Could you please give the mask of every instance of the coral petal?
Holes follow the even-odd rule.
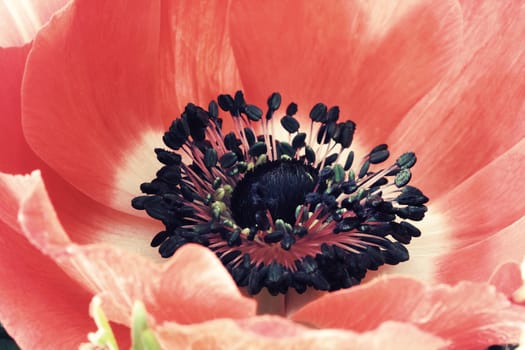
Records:
[[[57,250],[52,256],[56,261],[84,286],[102,298],[104,310],[112,320],[125,324],[130,321],[130,313],[134,300],[142,300],[157,322],[170,321],[181,323],[200,322],[220,317],[232,318],[247,317],[255,314],[255,301],[242,297],[235,284],[216,256],[207,249],[200,246],[183,246],[170,261],[163,265],[154,263],[144,258],[113,247],[101,245],[91,245],[89,246],[70,246]],[[178,276],[192,277],[181,282]],[[213,275],[213,283],[210,283],[209,275]],[[179,282],[175,286],[171,279]],[[130,262],[134,264],[130,271]],[[209,277],[206,281],[203,276]]]
[[[36,37],[27,63],[22,90],[22,111],[24,132],[30,146],[49,165],[81,191],[107,205],[112,205],[114,193],[128,191],[127,201],[119,206],[131,211],[129,201],[133,195],[126,186],[130,182],[115,183],[116,171],[136,142],[140,142],[143,134],[154,132],[161,136],[164,125],[160,114],[159,69],[158,58],[160,7],[159,1],[149,1],[145,3],[131,3],[127,1],[76,1],[54,18]],[[155,161],[154,157],[149,156],[141,166],[147,166]],[[132,179],[135,174],[131,172],[127,175]]]
[[[227,320],[217,320],[190,326],[183,326],[172,323],[168,323],[160,326],[156,329],[160,341],[164,348],[171,349],[265,349],[273,350],[314,349],[393,349],[440,349],[447,343],[441,339],[419,330],[415,327],[410,325],[390,322],[382,325],[376,330],[360,334],[353,332],[337,330],[314,330],[275,316],[264,316],[237,321]]]
[[[430,202],[428,214],[424,221],[418,225],[424,234],[410,244],[411,259],[398,267],[383,269],[416,277],[429,282],[441,281],[447,283],[456,283],[462,280],[486,282],[497,267],[506,262],[520,262],[525,254],[524,233],[520,228],[525,212],[525,203],[522,199],[522,185],[525,181],[525,176],[522,170],[525,161],[525,140],[516,145],[481,169],[459,185],[436,200]]]
[[[519,262],[525,254],[524,233],[516,222],[522,222],[525,214],[525,203],[522,199],[522,185],[525,181],[525,175],[521,170],[525,162],[525,141],[522,141],[481,169],[459,185],[436,200],[430,202],[428,213],[424,221],[417,226],[424,232],[421,237],[411,243],[410,247],[411,259],[398,267],[383,269],[416,277],[429,282],[439,281],[449,283],[455,283],[462,280],[487,281],[496,268],[502,264],[510,261]],[[497,233],[502,229],[507,233]]]
[[[388,139],[393,149],[403,149],[409,146],[418,154],[419,162],[414,171],[415,184],[420,184],[430,198],[442,196],[525,138],[525,65],[525,46],[518,44],[525,35],[525,9],[521,1],[509,1],[502,3],[480,3],[476,1],[463,2],[465,21],[465,44],[462,55],[463,65],[459,70],[445,79],[412,110]]]
[[[137,193],[142,182],[151,180],[159,166],[152,149],[162,146],[162,134],[170,121],[179,115],[183,105],[191,98],[206,104],[223,89],[240,88],[225,26],[226,4],[218,3],[211,7],[202,2],[201,7],[157,1],[131,3],[123,1],[97,1],[76,1],[42,30],[36,38],[28,61],[23,87],[22,111],[25,136],[35,153],[74,186],[95,200],[123,211],[138,215],[130,206],[130,201]],[[211,85],[218,91],[211,92]],[[204,8],[208,10],[204,13],[199,12]]]
[[[511,304],[504,295],[495,292],[492,286],[465,282],[452,287],[444,285],[434,286],[427,286],[413,279],[399,277],[377,278],[369,283],[340,292],[331,293],[305,306],[293,315],[291,319],[320,327],[342,328],[361,332],[375,328],[381,323],[389,320],[410,323],[425,331],[453,342],[453,348],[470,349],[487,347],[492,344],[509,343],[516,343],[519,339],[521,328],[525,323],[525,309]]]
[[[267,2],[262,3],[236,2],[232,4],[231,26],[233,46],[247,96],[256,96],[260,103],[274,90],[280,91],[286,99],[294,99],[304,108],[300,113],[305,119],[311,107],[320,100],[328,104],[340,104],[345,117],[349,116],[359,124],[359,136],[370,147],[383,142],[392,129],[412,106],[434,86],[452,65],[461,41],[461,13],[457,3],[450,1],[410,1],[382,3],[359,1],[333,1],[328,5],[320,1]]]
[[[525,202],[522,195],[522,185],[525,181],[525,174],[522,170],[525,163],[525,139],[524,139],[492,162],[477,172],[471,177],[449,192],[433,204],[436,211],[440,213],[447,218],[447,225],[442,230],[454,239],[456,249],[478,242],[486,238],[523,217],[525,213]]]
[[[98,203],[81,193],[62,178],[37,157],[27,144],[22,131],[20,104],[20,89],[26,58],[31,46],[27,45],[19,48],[0,49],[0,76],[5,77],[0,86],[0,109],[2,116],[0,120],[0,144],[5,151],[0,153],[0,171],[11,173],[27,173],[40,168],[52,201],[61,221],[72,240],[77,243],[90,243],[104,241],[110,243],[115,243],[130,250],[154,257],[158,257],[155,251],[148,247],[148,243],[152,235],[160,229],[159,225],[154,221],[124,214]],[[10,215],[4,220],[16,219],[16,215]]]
[[[36,33],[45,22],[51,17],[54,12],[67,3],[67,0],[48,0],[44,1],[36,0],[19,0],[15,1],[4,1],[0,2],[0,47],[5,47],[22,45],[32,40]]]

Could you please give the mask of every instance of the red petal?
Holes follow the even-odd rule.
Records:
[[[16,1],[4,1],[0,2],[0,46],[6,47],[22,45],[32,40],[36,33],[44,23],[48,21],[52,14],[65,4],[68,0],[48,0],[44,1],[34,0],[20,0]]]
[[[525,137],[525,78],[525,47],[519,44],[525,35],[525,13],[522,2],[516,1],[480,3],[476,1],[469,1],[471,8],[464,8],[465,24],[465,45],[463,55],[463,67],[445,80],[409,113],[389,139],[392,148],[400,152],[408,148],[416,151],[419,160],[414,172],[414,184],[420,184],[430,198],[436,198],[445,194],[466,179],[514,146]]]
[[[425,331],[453,342],[453,348],[474,349],[486,347],[492,344],[509,343],[516,343],[519,339],[521,328],[525,323],[525,309],[513,305],[501,294],[496,293],[494,289],[488,285],[465,282],[453,287],[444,285],[434,286],[427,286],[415,280],[401,277],[391,277],[387,278],[378,278],[369,283],[340,292],[331,293],[305,306],[292,316],[293,320],[324,328],[331,327],[342,328],[361,332],[375,328],[382,323],[389,320],[410,323]]]
[[[26,60],[31,45],[27,45],[22,47],[16,47],[4,49],[0,48],[0,75],[2,79],[0,86],[0,112],[2,116],[0,119],[0,142],[3,150],[0,154],[0,170],[15,173],[24,173],[33,169],[31,164],[38,164],[38,159],[30,150],[23,136],[20,118],[21,113],[20,110],[21,99],[20,92],[22,78]]]
[[[360,334],[352,332],[337,330],[313,330],[281,318],[269,316],[260,317],[237,321],[227,320],[217,320],[189,326],[183,326],[172,323],[164,324],[156,329],[161,345],[167,349],[257,349],[279,350],[304,349],[385,349],[441,349],[446,343],[441,339],[421,331],[410,325],[395,323],[382,324],[377,330]]]
[[[311,107],[319,101],[341,105],[344,118],[352,117],[359,125],[358,136],[370,146],[383,142],[392,129],[412,106],[434,86],[451,66],[458,51],[461,35],[461,16],[459,7],[452,1],[431,1],[382,3],[350,1],[341,1],[328,3],[295,1],[291,2],[274,1],[265,3],[236,2],[232,4],[231,27],[235,54],[244,86],[249,98],[255,97],[261,102],[274,91],[282,92],[286,100],[293,99],[302,107],[300,113],[305,119]]]
[[[3,220],[9,218],[8,223],[0,222],[0,319],[2,323],[22,348],[32,349],[61,348],[74,348],[85,339],[88,331],[92,330],[92,324],[87,313],[91,295],[81,288],[54,262],[44,255],[21,234],[15,231],[19,229],[16,217],[19,202],[25,198],[25,189],[35,186],[35,178],[8,177],[3,174],[0,178],[0,216]],[[20,192],[12,194],[9,190],[12,185],[19,186]],[[35,226],[41,226],[43,222],[34,222]]]
[[[228,47],[216,48],[220,44],[227,44],[228,39],[224,29],[224,6],[206,7],[210,11],[202,14],[199,7],[191,6],[191,12],[186,15],[184,6],[177,7],[154,1],[139,3],[124,1],[90,1],[76,2],[39,33],[28,61],[23,90],[23,118],[25,135],[33,150],[64,178],[86,194],[104,204],[138,215],[130,206],[130,201],[139,191],[140,183],[151,180],[159,166],[152,149],[162,146],[162,134],[168,124],[180,111],[177,101],[194,97],[207,103],[211,93],[211,88],[197,89],[197,85],[216,82],[214,87],[218,90],[238,84]],[[199,15],[200,23],[193,22]],[[226,70],[218,73],[219,67]]]

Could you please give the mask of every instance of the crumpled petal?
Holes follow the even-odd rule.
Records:
[[[406,322],[414,325],[423,330],[452,342],[452,349],[479,349],[495,344],[516,343],[519,339],[521,329],[525,324],[525,308],[512,304],[503,294],[497,293],[494,287],[487,284],[478,284],[470,282],[462,282],[455,286],[439,285],[426,285],[416,280],[406,277],[388,276],[390,277],[380,277],[368,283],[343,291],[331,293],[305,306],[292,315],[293,320],[322,328],[341,328],[361,332],[374,329],[382,323],[388,321]]]
[[[26,177],[3,175],[0,179],[0,193],[3,204],[0,208],[0,217],[17,217],[25,238],[48,257],[42,255],[41,259],[55,262],[92,295],[99,294],[107,307],[110,318],[125,325],[131,317],[128,313],[135,300],[142,300],[158,321],[175,321],[181,323],[194,323],[220,317],[238,318],[250,316],[255,313],[255,302],[242,296],[231,277],[213,253],[204,247],[191,245],[181,248],[174,257],[164,264],[157,264],[143,257],[109,245],[97,244],[80,246],[72,243],[62,228],[50,203],[38,172]],[[24,275],[17,276],[21,280],[25,279]],[[16,223],[13,218],[10,223]]]
[[[46,256],[33,245],[19,232],[16,220],[16,203],[21,198],[14,198],[7,193],[5,186],[5,176],[2,174],[0,182],[0,211],[4,219],[7,211],[15,216],[9,224],[0,221],[0,278],[2,287],[0,289],[0,319],[3,325],[23,349],[75,348],[80,342],[85,340],[85,336],[92,326],[87,314],[87,310],[91,296],[87,291],[81,288],[53,261]],[[16,177],[12,183],[15,187],[32,186],[32,179],[28,177]]]
[[[173,323],[166,323],[156,328],[156,332],[163,347],[167,349],[211,349],[223,350],[259,349],[278,350],[339,349],[423,349],[442,349],[446,342],[442,339],[424,332],[411,325],[391,322],[383,324],[375,330],[361,334],[353,332],[338,330],[314,330],[278,317],[270,316],[264,316],[255,318],[234,321],[230,320],[215,320],[192,326],[183,326]]]
[[[521,282],[520,286],[517,290],[513,292],[512,299],[516,302],[521,304],[525,306],[525,258],[522,263],[520,268]],[[525,328],[524,326],[523,339],[521,340],[525,339]]]

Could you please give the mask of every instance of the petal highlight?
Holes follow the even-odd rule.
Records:
[[[18,0],[16,1],[4,0],[0,2],[0,47],[6,47],[23,45],[31,41],[42,25],[59,9],[68,2],[65,0],[48,0],[44,1],[32,0]]]

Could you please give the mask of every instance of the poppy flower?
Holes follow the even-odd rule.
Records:
[[[138,195],[139,184],[153,180],[159,167],[152,150],[164,147],[161,136],[189,102],[205,107],[220,94],[242,90],[254,105],[264,106],[268,95],[279,90],[283,99],[300,107],[287,123],[307,125],[309,107],[322,100],[328,106],[340,105],[341,120],[353,120],[357,126],[353,147],[358,154],[373,156],[367,151],[385,142],[398,158],[408,149],[419,156],[411,181],[431,199],[426,219],[418,227],[422,234],[409,244],[410,260],[392,268],[408,277],[379,277],[350,289],[334,292],[302,307],[290,317],[316,327],[341,328],[357,332],[378,331],[391,336],[400,324],[380,326],[385,320],[403,322],[402,327],[421,339],[431,333],[456,346],[474,347],[517,341],[522,310],[487,285],[491,282],[509,296],[516,288],[516,264],[524,253],[522,226],[524,207],[520,199],[521,167],[523,163],[523,49],[517,44],[525,29],[521,2],[500,4],[444,1],[438,4],[424,1],[388,5],[336,2],[329,5],[216,3],[152,2],[145,4],[77,0],[55,16],[30,45],[1,51],[3,132],[2,171],[21,174],[40,168],[46,189],[38,172],[26,177],[2,175],[2,301],[0,319],[23,347],[73,346],[92,328],[86,312],[91,295],[101,294],[105,309],[119,332],[127,332],[132,300],[142,300],[155,320],[155,327],[163,341],[218,341],[217,327],[250,330],[247,334],[264,343],[271,324],[289,327],[299,338],[282,340],[290,342],[324,336],[282,318],[254,318],[254,302],[240,294],[219,261],[203,248],[184,245],[160,266],[146,259],[161,260],[148,245],[156,233],[164,231],[163,226],[130,207],[130,201]],[[348,318],[348,311],[364,305],[361,318]],[[416,277],[430,283],[459,283],[452,287],[417,282]],[[469,321],[450,327],[464,313]],[[20,322],[19,314],[36,315]],[[442,308],[427,309],[434,302]],[[40,315],[64,315],[51,319]]]

